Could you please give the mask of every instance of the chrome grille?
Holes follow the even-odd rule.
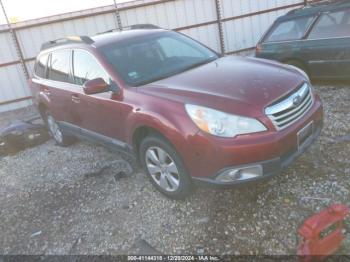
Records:
[[[295,92],[289,96],[285,99],[278,103],[268,107],[265,110],[266,115],[270,118],[277,129],[280,130],[285,128],[299,120],[311,107],[313,103],[313,97],[311,89],[309,84],[305,83]]]

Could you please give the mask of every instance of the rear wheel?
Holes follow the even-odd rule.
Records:
[[[44,117],[45,117],[45,121],[50,134],[51,134],[52,138],[55,140],[58,145],[63,146],[67,146],[73,143],[74,142],[74,138],[65,134],[64,133],[60,127],[57,122],[51,114],[47,111],[46,110]]]
[[[176,151],[169,142],[159,135],[154,134],[147,137],[141,142],[140,149],[140,159],[143,166],[153,185],[162,193],[168,197],[174,199],[185,199],[192,191],[192,182],[190,177],[185,169],[181,159]]]

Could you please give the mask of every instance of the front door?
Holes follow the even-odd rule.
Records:
[[[114,98],[113,93],[109,91],[102,93],[90,95],[86,95],[83,91],[83,85],[86,81],[98,78],[103,78],[108,83],[110,82],[111,78],[98,61],[92,54],[85,50],[79,49],[75,49],[73,52],[73,75],[74,83],[79,90],[73,94],[72,107],[73,111],[72,113],[75,125],[81,127],[83,132],[95,135],[101,135],[119,140],[121,137],[122,127],[120,121],[120,104],[121,102]]]

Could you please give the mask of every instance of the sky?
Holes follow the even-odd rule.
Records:
[[[2,0],[9,18],[13,22],[17,21],[21,21],[64,13],[69,12],[75,11],[114,4],[113,0]],[[5,19],[2,10],[0,10],[0,24],[5,24]],[[117,3],[126,2],[131,0],[116,0]]]

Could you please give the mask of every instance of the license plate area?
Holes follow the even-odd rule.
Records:
[[[314,131],[314,125],[313,121],[312,121],[300,130],[297,134],[297,138],[298,150],[301,150],[303,147],[308,141],[311,138]]]

